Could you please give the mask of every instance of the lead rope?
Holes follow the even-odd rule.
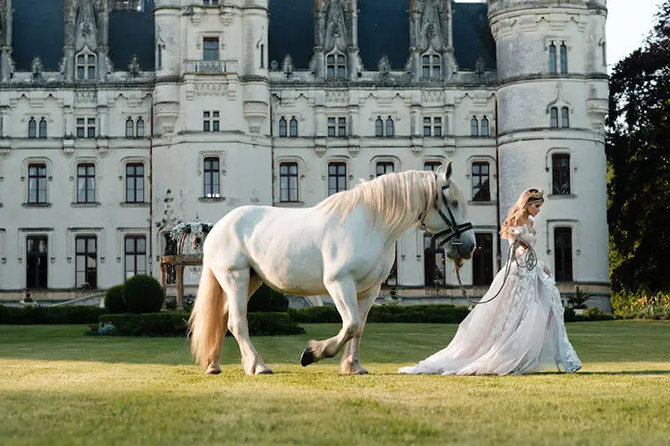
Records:
[[[459,286],[460,287],[464,298],[473,305],[476,305],[488,303],[496,299],[500,294],[504,287],[510,272],[512,262],[516,263],[518,268],[522,268],[531,271],[537,266],[537,256],[535,251],[532,246],[523,243],[519,240],[515,238],[510,247],[508,258],[512,259],[507,262],[505,266],[505,273],[502,285],[496,294],[486,301],[474,301],[469,298],[460,276],[460,269],[463,265],[463,260],[459,258],[454,261],[455,265],[455,270]],[[521,264],[520,259],[522,256],[511,257],[519,246],[524,246],[527,250],[526,262]]]

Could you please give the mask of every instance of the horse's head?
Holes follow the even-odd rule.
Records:
[[[476,242],[471,223],[466,221],[466,206],[461,191],[452,180],[452,164],[450,160],[445,170],[440,168],[436,173],[438,193],[433,207],[429,208],[427,212],[419,216],[419,221],[421,228],[434,235],[439,245],[445,247],[447,257],[454,259],[469,259],[476,248]]]

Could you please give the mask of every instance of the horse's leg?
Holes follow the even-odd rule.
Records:
[[[318,361],[324,358],[334,357],[341,349],[355,334],[359,330],[361,323],[361,318],[359,313],[356,289],[352,279],[348,278],[340,281],[336,280],[327,281],[325,284],[342,318],[343,323],[342,328],[337,336],[331,338],[323,341],[310,341],[309,346],[303,353],[301,360],[301,364],[305,366]]]
[[[207,368],[206,374],[217,374],[221,373],[220,358],[220,354],[221,342],[219,342],[218,345],[217,353],[210,363]],[[259,276],[252,272],[250,276],[248,296],[250,299],[253,295],[263,283]],[[224,323],[227,331],[228,319],[228,304],[226,301],[224,308]]]
[[[264,362],[253,346],[249,337],[249,333],[247,317],[247,304],[249,297],[249,293],[252,287],[250,283],[252,274],[249,268],[238,270],[222,269],[212,269],[228,296],[228,328],[236,339],[240,348],[242,359],[242,365],[246,374],[251,375],[272,373],[272,371]],[[254,280],[255,288],[261,285]]]
[[[361,323],[359,329],[352,339],[348,342],[343,354],[341,362],[341,374],[367,374],[368,372],[361,364],[359,359],[360,349],[360,345],[364,329],[370,309],[379,294],[380,288],[380,284],[370,291],[358,296],[359,310],[361,317]]]

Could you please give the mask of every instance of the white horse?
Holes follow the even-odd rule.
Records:
[[[462,194],[451,179],[452,168],[450,162],[446,168],[437,172],[411,171],[387,174],[331,196],[312,208],[290,209],[259,206],[245,206],[234,209],[215,225],[205,240],[202,272],[196,299],[190,319],[191,349],[196,361],[206,368],[207,375],[220,373],[220,349],[226,330],[230,330],[239,344],[244,371],[249,375],[272,373],[250,342],[247,318],[247,302],[263,282],[278,291],[292,295],[330,295],[342,318],[342,327],[337,336],[323,341],[311,341],[302,356],[302,365],[333,357],[347,344],[341,363],[341,372],[345,374],[367,374],[359,360],[360,341],[369,310],[394,264],[396,240],[414,224],[435,235],[441,245],[447,243],[447,256],[452,259],[469,258],[476,245],[471,223],[464,223],[465,205]]]

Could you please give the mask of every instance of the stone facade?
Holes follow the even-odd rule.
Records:
[[[408,45],[401,68],[396,54],[370,59],[369,40],[358,41],[367,31],[364,0],[320,0],[307,6],[313,13],[313,42],[301,42],[313,51],[303,67],[298,52],[281,53],[271,39],[283,39],[277,29],[282,3],[265,0],[64,0],[64,42],[57,70],[47,68],[37,53],[29,67],[17,67],[13,56],[21,42],[12,41],[12,0],[0,0],[0,119],[0,300],[19,300],[27,287],[40,289],[39,298],[57,300],[81,294],[84,282],[104,290],[136,272],[158,273],[158,259],[172,248],[165,235],[178,223],[197,219],[214,222],[237,206],[251,204],[291,207],[312,206],[333,192],[388,171],[431,168],[451,160],[470,206],[469,215],[484,246],[474,265],[466,264],[461,277],[475,295],[485,292],[484,282],[498,269],[507,243],[500,243],[495,228],[522,189],[535,186],[546,191],[547,202],[540,219],[539,255],[565,276],[560,285],[567,292],[577,285],[604,296],[608,294],[606,202],[603,120],[607,109],[607,81],[604,55],[606,10],[604,1],[493,0],[487,5],[458,5],[446,0],[393,0],[405,5]],[[434,301],[459,295],[454,274],[420,231],[409,231],[397,245],[397,269],[388,287],[413,302]],[[114,60],[116,23],[153,12],[154,62],[149,70],[142,59]],[[473,10],[487,21],[477,54],[466,54],[473,66],[465,66],[457,34]],[[495,60],[481,56],[488,44]],[[186,279],[197,284],[197,270]]]

